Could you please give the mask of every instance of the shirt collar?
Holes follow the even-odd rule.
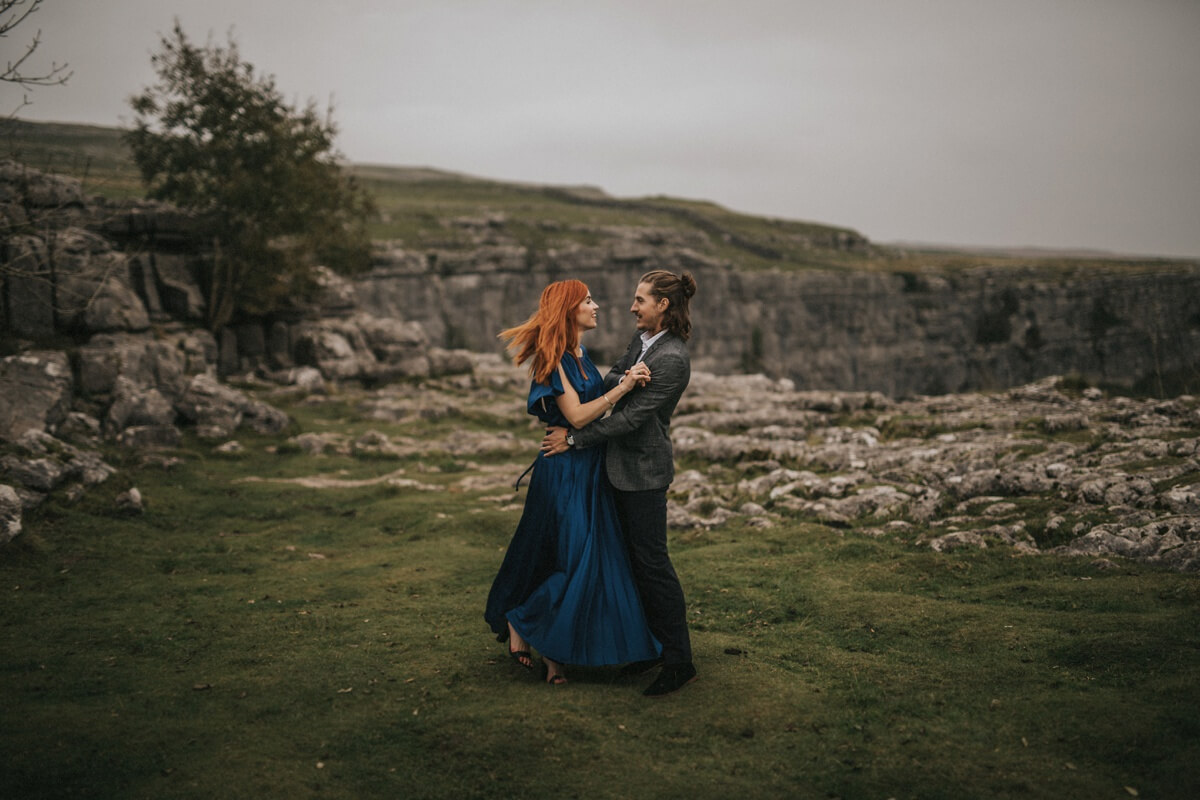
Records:
[[[647,332],[642,332],[641,336],[642,342],[642,349],[641,354],[643,357],[651,346],[666,333],[665,327],[664,329],[655,334],[651,335]]]

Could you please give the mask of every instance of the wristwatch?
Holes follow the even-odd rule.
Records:
[[[575,440],[572,432],[568,430],[566,437],[566,442],[569,448],[575,446]]]

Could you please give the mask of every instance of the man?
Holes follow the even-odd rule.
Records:
[[[620,398],[610,415],[581,429],[549,428],[541,449],[549,456],[570,448],[606,444],[606,473],[612,488],[634,576],[651,631],[664,647],[661,659],[626,666],[625,674],[639,674],[661,663],[661,672],[643,694],[656,698],[676,691],[695,679],[683,592],[667,551],[666,491],[674,476],[673,453],[668,433],[671,415],[690,378],[690,361],[686,343],[690,335],[689,301],[697,288],[692,274],[685,272],[678,276],[662,269],[645,273],[639,282],[631,309],[638,331],[624,356],[616,362],[604,380],[606,388],[616,385],[638,362],[645,362],[651,373],[649,384]]]

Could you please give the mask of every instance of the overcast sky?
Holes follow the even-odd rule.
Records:
[[[7,61],[38,27],[43,33],[35,67],[66,60],[74,73],[67,86],[36,89],[22,118],[118,125],[130,123],[128,97],[154,79],[149,60],[177,16],[192,40],[224,44],[231,29],[245,59],[275,78],[290,100],[333,101],[341,151],[354,162],[429,166],[499,179],[597,186],[620,198],[658,194],[710,200],[737,211],[850,226],[873,240],[1103,249],[1123,253],[1200,257],[1200,0],[339,0],[45,0],[40,11],[0,45]],[[21,96],[3,86],[0,102],[11,109]]]

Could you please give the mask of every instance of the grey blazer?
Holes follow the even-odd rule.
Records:
[[[606,443],[607,474],[614,488],[625,491],[663,490],[674,478],[673,452],[669,434],[670,418],[690,379],[690,361],[686,342],[668,331],[650,347],[644,359],[651,371],[651,381],[647,386],[633,390],[620,399],[609,416],[595,421],[573,434],[577,447],[587,447]],[[639,334],[634,336],[624,356],[616,362],[604,379],[606,388],[611,388],[638,359],[642,342]]]

